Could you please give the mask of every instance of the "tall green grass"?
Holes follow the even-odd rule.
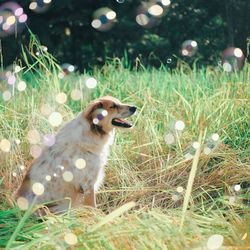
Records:
[[[209,236],[220,233],[224,238],[223,246],[233,249],[246,249],[250,244],[249,196],[250,168],[250,148],[249,143],[250,133],[249,118],[250,68],[248,64],[242,71],[229,74],[217,68],[192,69],[182,63],[178,69],[172,72],[163,66],[159,69],[146,69],[138,63],[137,68],[125,67],[123,62],[118,60],[111,61],[101,69],[94,69],[90,72],[72,74],[62,79],[58,79],[59,68],[54,59],[46,51],[40,56],[35,55],[35,47],[40,46],[32,39],[29,48],[23,48],[25,62],[17,77],[26,81],[27,89],[23,92],[18,92],[15,88],[11,89],[13,96],[9,102],[0,101],[0,138],[6,138],[12,142],[11,152],[6,153],[0,152],[1,193],[0,214],[0,247],[20,249],[67,249],[68,245],[64,239],[65,234],[72,232],[77,235],[78,243],[74,245],[75,249],[205,249]],[[93,99],[104,95],[111,95],[125,102],[133,103],[139,107],[137,115],[132,119],[135,125],[133,130],[118,130],[107,167],[104,186],[98,191],[98,209],[80,208],[58,216],[50,215],[41,220],[21,211],[16,206],[12,195],[25,175],[16,167],[22,163],[27,166],[32,161],[27,133],[33,127],[43,134],[59,130],[51,127],[47,118],[39,112],[42,104],[49,104],[62,114],[65,123],[71,119]],[[203,148],[212,133],[219,133],[220,141],[209,155],[204,154]],[[199,139],[202,145],[194,159],[186,159],[185,154],[190,151],[191,144]],[[90,90],[85,85],[85,76],[94,76],[98,82],[97,88]],[[55,102],[55,95],[60,92],[65,92],[68,97],[67,103],[62,105]],[[177,120],[183,120],[186,126],[182,133],[178,133],[172,128]],[[163,136],[172,131],[176,137],[176,142],[172,145],[167,145]],[[70,98],[70,94],[73,89],[81,89],[82,97],[80,101],[75,101]],[[241,189],[238,193],[233,189],[236,184],[241,184]],[[6,83],[1,81],[1,91],[7,87]],[[177,187],[183,187],[184,191],[180,193],[176,192]],[[17,137],[22,141],[18,145],[13,142]],[[11,174],[17,172],[16,178]]]

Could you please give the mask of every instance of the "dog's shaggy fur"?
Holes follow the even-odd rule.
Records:
[[[104,176],[104,167],[106,163],[109,152],[109,148],[113,141],[116,127],[123,127],[128,128],[132,126],[130,123],[123,119],[130,116],[136,111],[136,107],[122,103],[118,100],[112,97],[108,96],[95,101],[89,105],[85,111],[81,112],[78,116],[63,127],[57,134],[55,144],[44,149],[40,157],[32,164],[23,181],[17,193],[17,201],[21,199],[27,201],[30,205],[35,199],[35,203],[41,204],[47,202],[51,202],[46,206],[53,212],[59,212],[67,210],[70,206],[75,207],[81,204],[96,207],[95,193],[103,182]],[[34,192],[34,183],[41,183],[44,187],[44,194],[37,196]],[[82,169],[76,168],[76,161],[79,159],[84,159],[87,165]],[[67,170],[73,175],[73,180],[69,181],[65,181],[62,177]],[[51,176],[51,181],[46,180],[47,175]]]

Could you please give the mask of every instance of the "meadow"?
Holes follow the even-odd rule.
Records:
[[[16,74],[17,82],[24,81],[27,85],[25,91],[15,85],[9,85],[1,80],[1,93],[8,87],[12,97],[0,99],[0,177],[0,248],[13,249],[243,249],[250,249],[250,146],[249,103],[250,83],[250,67],[247,63],[242,71],[228,73],[219,67],[192,68],[180,60],[176,69],[171,71],[164,65],[158,69],[145,68],[138,60],[136,67],[132,67],[124,60],[115,59],[108,62],[103,68],[81,73],[73,73],[58,78],[60,68],[48,52],[35,53],[37,45],[31,43],[28,49],[23,48],[23,63],[16,61],[21,68]],[[38,148],[43,146],[42,139],[32,151],[27,135],[30,130],[36,130],[42,135],[54,133],[64,124],[85,108],[90,101],[103,95],[111,95],[123,101],[135,104],[138,108],[137,116],[133,117],[134,128],[128,131],[117,129],[116,137],[106,169],[106,176],[104,184],[97,194],[98,209],[94,209],[83,207],[57,216],[50,214],[39,220],[31,215],[31,209],[22,212],[15,203],[13,195]],[[62,115],[62,125],[53,128],[48,119],[48,107]],[[85,85],[87,77],[94,77],[97,81],[96,88],[89,88]],[[63,91],[67,96],[67,101],[60,101],[56,96]],[[43,108],[47,105],[47,115]]]

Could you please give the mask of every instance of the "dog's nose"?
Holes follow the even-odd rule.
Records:
[[[137,107],[133,106],[131,106],[130,108],[129,106],[129,111],[133,113],[136,111]]]

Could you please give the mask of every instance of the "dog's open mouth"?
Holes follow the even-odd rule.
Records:
[[[115,118],[113,119],[112,120],[112,125],[126,128],[129,128],[133,126],[132,124],[124,119],[119,118]]]

